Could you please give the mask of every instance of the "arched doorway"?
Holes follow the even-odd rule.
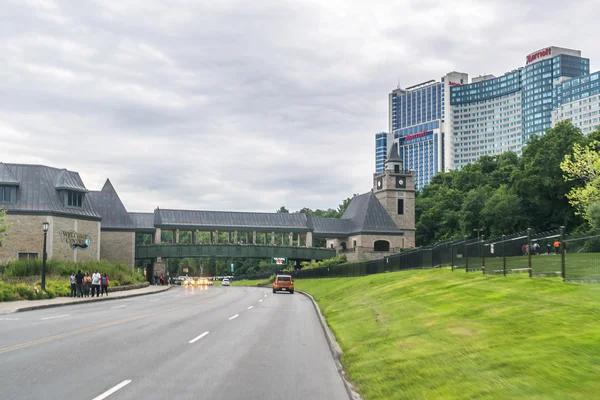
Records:
[[[385,240],[376,240],[374,243],[374,251],[379,252],[389,252],[390,248],[390,244],[389,241]]]
[[[346,251],[347,247],[346,243],[345,242],[341,242],[340,245],[342,249],[342,251]]]

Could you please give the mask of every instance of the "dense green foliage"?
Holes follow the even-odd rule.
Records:
[[[447,269],[423,271],[398,272],[355,278],[295,280],[295,288],[309,292],[314,296],[343,350],[342,362],[349,378],[354,382],[365,400],[404,399],[595,399],[600,389],[600,354],[598,306],[600,299],[600,286],[567,284],[557,279],[529,279],[525,275],[499,276],[495,277],[454,272]]]
[[[541,137],[533,136],[528,142],[520,158],[512,151],[495,156],[483,156],[476,162],[461,169],[439,174],[416,196],[417,244],[422,245],[455,237],[476,237],[474,230],[483,228],[482,234],[487,237],[513,233],[530,227],[539,232],[558,228],[563,225],[570,231],[587,228],[586,223],[569,202],[566,195],[581,183],[577,181],[565,181],[562,176],[561,163],[566,156],[572,153],[575,143],[583,146],[600,137],[600,130],[586,137],[568,121],[558,124]]]
[[[303,270],[308,269],[312,269],[326,267],[332,267],[340,265],[346,263],[346,257],[344,254],[340,254],[335,257],[330,258],[325,260],[319,261],[313,264],[309,262],[302,262],[301,264]]]
[[[7,233],[5,233],[8,227],[8,225],[5,221],[7,211],[5,210],[0,209],[0,246],[6,234]]]

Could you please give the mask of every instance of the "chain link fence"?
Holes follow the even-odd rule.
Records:
[[[532,277],[561,277],[565,280],[600,281],[600,235],[577,237],[565,236],[564,227],[559,230],[535,233],[529,230],[489,239],[480,238],[476,239],[465,238],[440,242],[430,246],[420,247],[376,260],[341,265],[337,266],[298,270],[287,272],[298,278],[352,277],[406,270],[439,268],[451,266],[452,271],[463,271],[469,273],[482,273],[487,275],[525,273]],[[265,274],[244,276],[243,279],[263,279],[269,277]]]

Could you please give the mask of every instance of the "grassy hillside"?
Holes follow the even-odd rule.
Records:
[[[389,273],[357,278],[295,280],[296,287],[309,292],[315,297],[344,351],[342,361],[350,377],[367,400],[382,399],[456,399],[477,398],[500,399],[540,399],[597,398],[600,388],[600,285],[581,285],[564,283],[557,279],[530,279],[524,275],[510,276],[485,276],[444,269],[437,270]]]

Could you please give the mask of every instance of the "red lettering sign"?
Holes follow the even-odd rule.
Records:
[[[423,137],[427,135],[427,131],[424,131],[419,133],[408,135],[405,138],[405,140],[408,141],[422,137]]]
[[[450,81],[447,83],[451,86],[461,86],[461,84],[459,83],[454,82]]]
[[[532,54],[528,56],[527,57],[527,64],[529,64],[534,61],[540,58],[545,57],[551,55],[551,49],[550,47]]]

